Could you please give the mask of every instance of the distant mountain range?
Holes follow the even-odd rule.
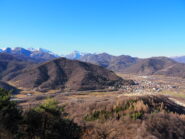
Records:
[[[142,75],[159,75],[172,76],[185,77],[185,64],[183,64],[176,62],[171,59],[164,57],[152,57],[154,58],[143,59],[137,60],[139,61],[135,64],[131,65],[131,66],[124,69],[123,70],[122,72],[124,73],[128,73]]]
[[[11,54],[5,53],[0,53],[0,80],[2,80],[0,83],[0,87],[11,89],[15,89],[14,87],[8,84],[8,82],[12,82],[17,87],[32,89],[39,91],[59,90],[58,89],[69,91],[72,90],[94,90],[105,89],[111,87],[116,88],[122,85],[131,85],[135,83],[129,80],[125,80],[117,76],[115,73],[104,68],[103,67],[75,60],[69,60],[65,58],[59,58],[45,62],[40,64],[31,62],[28,60]]]
[[[68,91],[73,90],[92,90],[103,89],[111,87],[116,88],[122,85],[132,85],[135,83],[131,80],[125,80],[117,76],[114,72],[127,74],[146,75],[160,75],[181,77],[185,78],[185,63],[179,63],[184,61],[179,61],[180,58],[155,57],[142,59],[141,58],[133,57],[127,55],[115,56],[105,53],[98,54],[82,53],[76,51],[68,55],[63,56],[67,58],[63,58],[47,50],[43,49],[25,49],[20,47],[18,48],[11,48],[1,49],[0,56],[0,87],[6,88],[12,90],[18,90],[13,86],[7,83],[13,83],[17,87],[25,88],[33,90],[42,91],[57,90],[59,89]]]
[[[172,76],[185,77],[185,64],[177,62],[170,58],[164,57],[155,57],[143,59],[129,56],[124,55],[118,56],[114,56],[104,53],[100,54],[89,54],[82,56],[79,60],[94,64],[99,65],[115,72],[118,72],[128,74],[147,75],[161,75]]]
[[[175,60],[177,62],[181,63],[185,63],[185,56],[178,56],[174,57],[171,57],[171,59]]]
[[[31,48],[26,49],[21,47],[17,47],[13,48],[8,47],[6,48],[0,49],[0,52],[2,52],[26,57],[36,61],[41,62],[47,61],[52,59],[60,57],[64,57],[68,59],[75,60],[79,60],[87,62],[89,62],[100,65],[103,64],[104,67],[104,63],[107,67],[111,67],[111,64],[109,63],[116,63],[112,65],[118,64],[122,64],[123,66],[124,62],[126,65],[125,65],[126,67],[128,63],[136,62],[139,58],[133,57],[126,55],[115,56],[105,53],[95,54],[97,53],[83,53],[78,51],[74,51],[69,54],[65,55],[64,54],[60,55],[52,52],[46,49],[40,48],[37,49]],[[185,63],[185,56],[177,56],[175,57],[168,57],[171,59],[177,62],[181,63]],[[128,61],[125,63],[125,60],[130,60]],[[111,62],[109,61],[110,59],[111,61]]]
[[[75,51],[71,53],[66,55],[62,55],[56,54],[46,49],[40,48],[36,49],[32,48],[28,48],[26,49],[21,47],[17,47],[13,48],[8,47],[6,48],[0,49],[0,52],[3,53],[13,54],[14,55],[27,57],[27,60],[29,57],[31,61],[32,60],[36,62],[36,61],[39,62],[43,62],[54,59],[54,58],[65,57],[68,59],[74,60],[78,60],[79,59],[83,56],[89,53],[84,53],[77,51]]]
[[[79,59],[79,60],[90,63],[94,64],[99,65],[113,71],[120,72],[124,69],[136,63],[140,59],[138,58],[137,58],[125,55],[117,56],[113,56],[106,53],[101,53],[103,54],[87,54],[83,56],[80,58]]]
[[[40,48],[38,49],[32,49],[34,48],[27,49],[19,47],[15,47],[17,48],[8,48],[0,49],[0,52],[5,53],[6,53],[19,56],[24,56],[26,58],[36,62],[42,62],[47,61],[52,59],[60,57],[56,54],[55,54],[48,50]]]
[[[185,77],[185,73],[184,62],[185,57],[174,57],[170,58],[164,57],[156,57],[141,59],[142,58],[133,57],[126,55],[115,56],[105,53],[97,54],[83,53],[76,51],[75,51],[70,54],[61,56],[68,59],[73,60],[77,60],[97,65],[106,68],[115,72],[125,73],[136,74],[145,75],[149,75],[160,74],[158,75],[176,76]],[[9,48],[1,49],[0,51],[3,53],[8,53],[17,58],[26,60],[33,63],[40,63],[49,61],[61,57],[58,55],[53,53],[48,50],[44,49],[26,49],[19,47],[15,48]],[[3,72],[0,74],[4,74]],[[27,61],[25,64],[26,65]]]
[[[64,57],[66,57],[68,59],[74,60],[78,60],[82,57],[88,54],[89,53],[84,53],[77,51],[75,51],[67,55],[64,55]]]

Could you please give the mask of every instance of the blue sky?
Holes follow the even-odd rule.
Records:
[[[31,47],[36,48],[43,47],[60,54],[65,54],[75,50],[85,52],[98,53],[105,52],[116,55],[125,54],[141,57],[160,56],[166,56],[185,55],[185,0],[0,0],[0,48],[7,47],[23,47],[27,48]]]

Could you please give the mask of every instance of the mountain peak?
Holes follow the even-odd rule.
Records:
[[[7,53],[21,56],[25,56],[29,58],[31,58],[37,61],[37,62],[39,61],[41,62],[53,59],[59,57],[58,55],[46,49],[40,48],[39,49],[31,48],[26,49],[21,47],[16,47],[12,48],[8,47],[6,48],[0,49],[0,52],[4,52]]]
[[[71,53],[65,56],[66,58],[70,59],[74,59],[78,60],[83,56],[87,54],[88,53],[83,53],[76,50]]]

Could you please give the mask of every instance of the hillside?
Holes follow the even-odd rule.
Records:
[[[31,89],[35,89],[41,91],[46,91],[55,89],[68,90],[92,90],[103,89],[111,87],[115,88],[125,84],[128,85],[134,84],[134,82],[132,81],[126,81],[116,75],[111,71],[107,70],[102,67],[95,65],[73,60],[68,60],[64,58],[58,58],[60,59],[55,59],[51,61],[44,63],[32,68],[28,68],[19,73],[19,75],[15,77],[12,81],[17,82],[17,86]]]
[[[98,65],[99,65],[113,71],[118,72],[122,70],[124,68],[128,67],[133,64],[135,64],[138,60],[138,58],[133,57],[124,55],[118,56],[116,56],[110,55],[106,53],[101,53],[103,54],[87,54],[81,57],[80,60],[86,62],[92,63]]]
[[[178,63],[168,58],[164,57],[154,57],[152,58],[144,59],[140,60],[135,64],[134,64],[131,66],[122,70],[123,73],[129,73],[143,75],[161,75],[172,76],[185,77],[185,64]]]
[[[80,60],[98,65],[99,65],[115,72],[130,74],[147,75],[159,75],[172,76],[185,77],[185,64],[176,62],[172,59],[165,57],[155,57],[143,59],[136,58],[129,56],[122,55],[120,56],[113,56],[106,53],[101,53],[103,54],[87,54],[81,57]]]
[[[5,82],[1,81],[0,82],[0,88],[2,88],[8,91],[11,91],[11,93],[15,94],[19,92],[19,90],[15,87],[12,86]]]
[[[181,63],[185,63],[185,56],[180,56],[176,57],[172,57],[171,59],[175,60],[177,62]]]
[[[36,64],[34,63],[28,59],[25,58],[21,56],[21,57],[13,55],[12,55],[5,53],[0,53],[0,79],[3,80],[9,80],[13,78],[17,73],[18,72],[22,70],[27,67],[32,65],[33,66]]]
[[[129,67],[121,70],[123,71],[121,72],[128,73],[143,74],[150,75],[155,73],[166,68],[175,64],[177,63],[172,60],[164,57],[154,57],[152,58],[144,59],[140,59],[137,63],[132,65],[132,66]]]

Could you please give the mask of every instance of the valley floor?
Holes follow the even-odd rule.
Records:
[[[17,95],[12,99],[17,99],[19,105],[25,109],[29,109],[38,105],[42,103],[45,99],[49,98],[53,98],[58,102],[60,106],[64,106],[65,112],[67,113],[66,117],[73,120],[74,122],[83,127],[85,127],[84,135],[81,137],[84,139],[102,138],[115,139],[138,139],[142,138],[149,139],[154,139],[167,138],[172,139],[176,136],[180,139],[185,131],[185,85],[185,79],[173,77],[155,76],[141,76],[131,75],[117,74],[125,79],[133,79],[139,85],[129,86],[123,86],[119,91],[105,92],[98,91],[94,92],[89,91],[79,92],[59,92],[54,90],[50,92],[44,94],[40,92],[33,93],[28,91],[22,93]],[[179,126],[181,126],[182,131],[173,131],[174,133],[171,132]],[[165,131],[160,128],[164,127],[170,127]],[[155,128],[156,128],[156,132],[149,130]],[[159,121],[158,123],[155,121]]]
[[[163,95],[168,97],[174,101],[180,104],[185,106],[185,79],[180,78],[176,77],[154,76],[140,76],[136,75],[120,74],[118,73],[119,76],[125,79],[131,79],[135,81],[139,85],[129,86],[124,86],[118,91],[111,91],[113,92],[107,91],[108,92],[102,91],[92,91],[70,92],[62,92],[55,90],[50,90],[52,91],[46,93],[30,91],[29,90],[23,91],[19,94],[15,95],[14,99],[20,101],[20,105],[25,105],[23,106],[30,105],[34,105],[38,103],[39,103],[46,98],[51,97],[56,99],[62,104],[69,102],[77,101],[81,102],[82,101],[92,101],[97,102],[101,100],[102,99],[109,99],[123,97],[127,96],[128,97],[135,96],[156,95]]]

